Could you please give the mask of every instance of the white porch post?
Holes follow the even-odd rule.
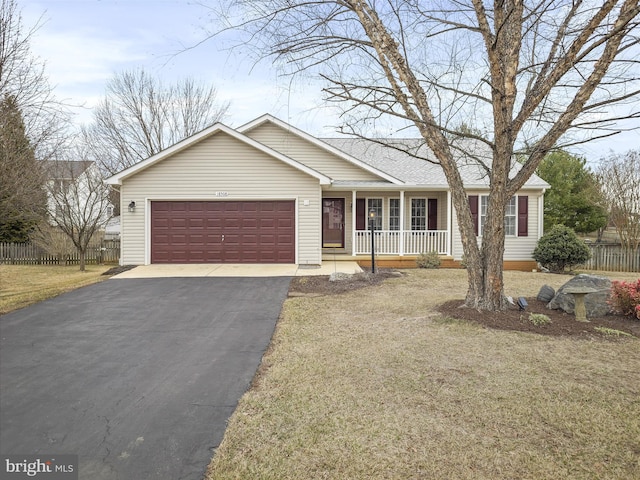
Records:
[[[356,235],[356,227],[357,223],[356,212],[356,190],[352,190],[352,200],[351,204],[352,214],[352,229],[351,227],[352,233],[351,237],[352,249],[352,256],[356,256],[356,244],[357,240]]]
[[[452,244],[453,240],[452,229],[453,214],[452,209],[452,200],[451,191],[449,188],[447,191],[447,217],[448,215],[447,224],[447,237],[448,235],[447,244],[447,250],[446,254],[451,257],[452,253]]]
[[[404,204],[405,200],[405,194],[404,190],[400,190],[400,200],[399,223],[400,228],[399,237],[399,256],[404,256],[405,236],[405,225],[404,221],[405,213],[405,208]]]
[[[538,198],[538,240],[544,233],[544,197],[545,189],[543,189],[542,194]]]

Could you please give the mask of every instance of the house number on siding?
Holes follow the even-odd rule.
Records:
[[[229,192],[225,191],[216,191],[215,194],[216,197],[227,197],[229,196]]]

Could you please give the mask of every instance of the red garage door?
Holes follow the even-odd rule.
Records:
[[[295,205],[293,201],[153,201],[151,205],[151,263],[295,263]]]

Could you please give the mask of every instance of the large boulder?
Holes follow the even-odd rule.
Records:
[[[551,301],[554,297],[556,292],[555,293],[555,289],[550,286],[545,284],[541,288],[537,296],[537,299],[543,302],[547,303]]]
[[[580,274],[570,280],[561,287],[547,306],[549,309],[561,309],[568,313],[574,313],[575,307],[575,302],[572,294],[564,293],[566,289],[583,288],[591,288],[597,290],[597,292],[588,294],[584,297],[587,315],[589,317],[597,317],[606,315],[610,313],[610,307],[607,301],[609,297],[611,288],[611,282],[608,278],[592,275]]]

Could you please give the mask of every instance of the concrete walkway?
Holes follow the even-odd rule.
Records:
[[[284,277],[329,275],[335,272],[352,274],[363,272],[357,262],[349,261],[324,261],[321,267],[290,264],[157,264],[140,266],[112,277],[116,279],[185,277]]]

